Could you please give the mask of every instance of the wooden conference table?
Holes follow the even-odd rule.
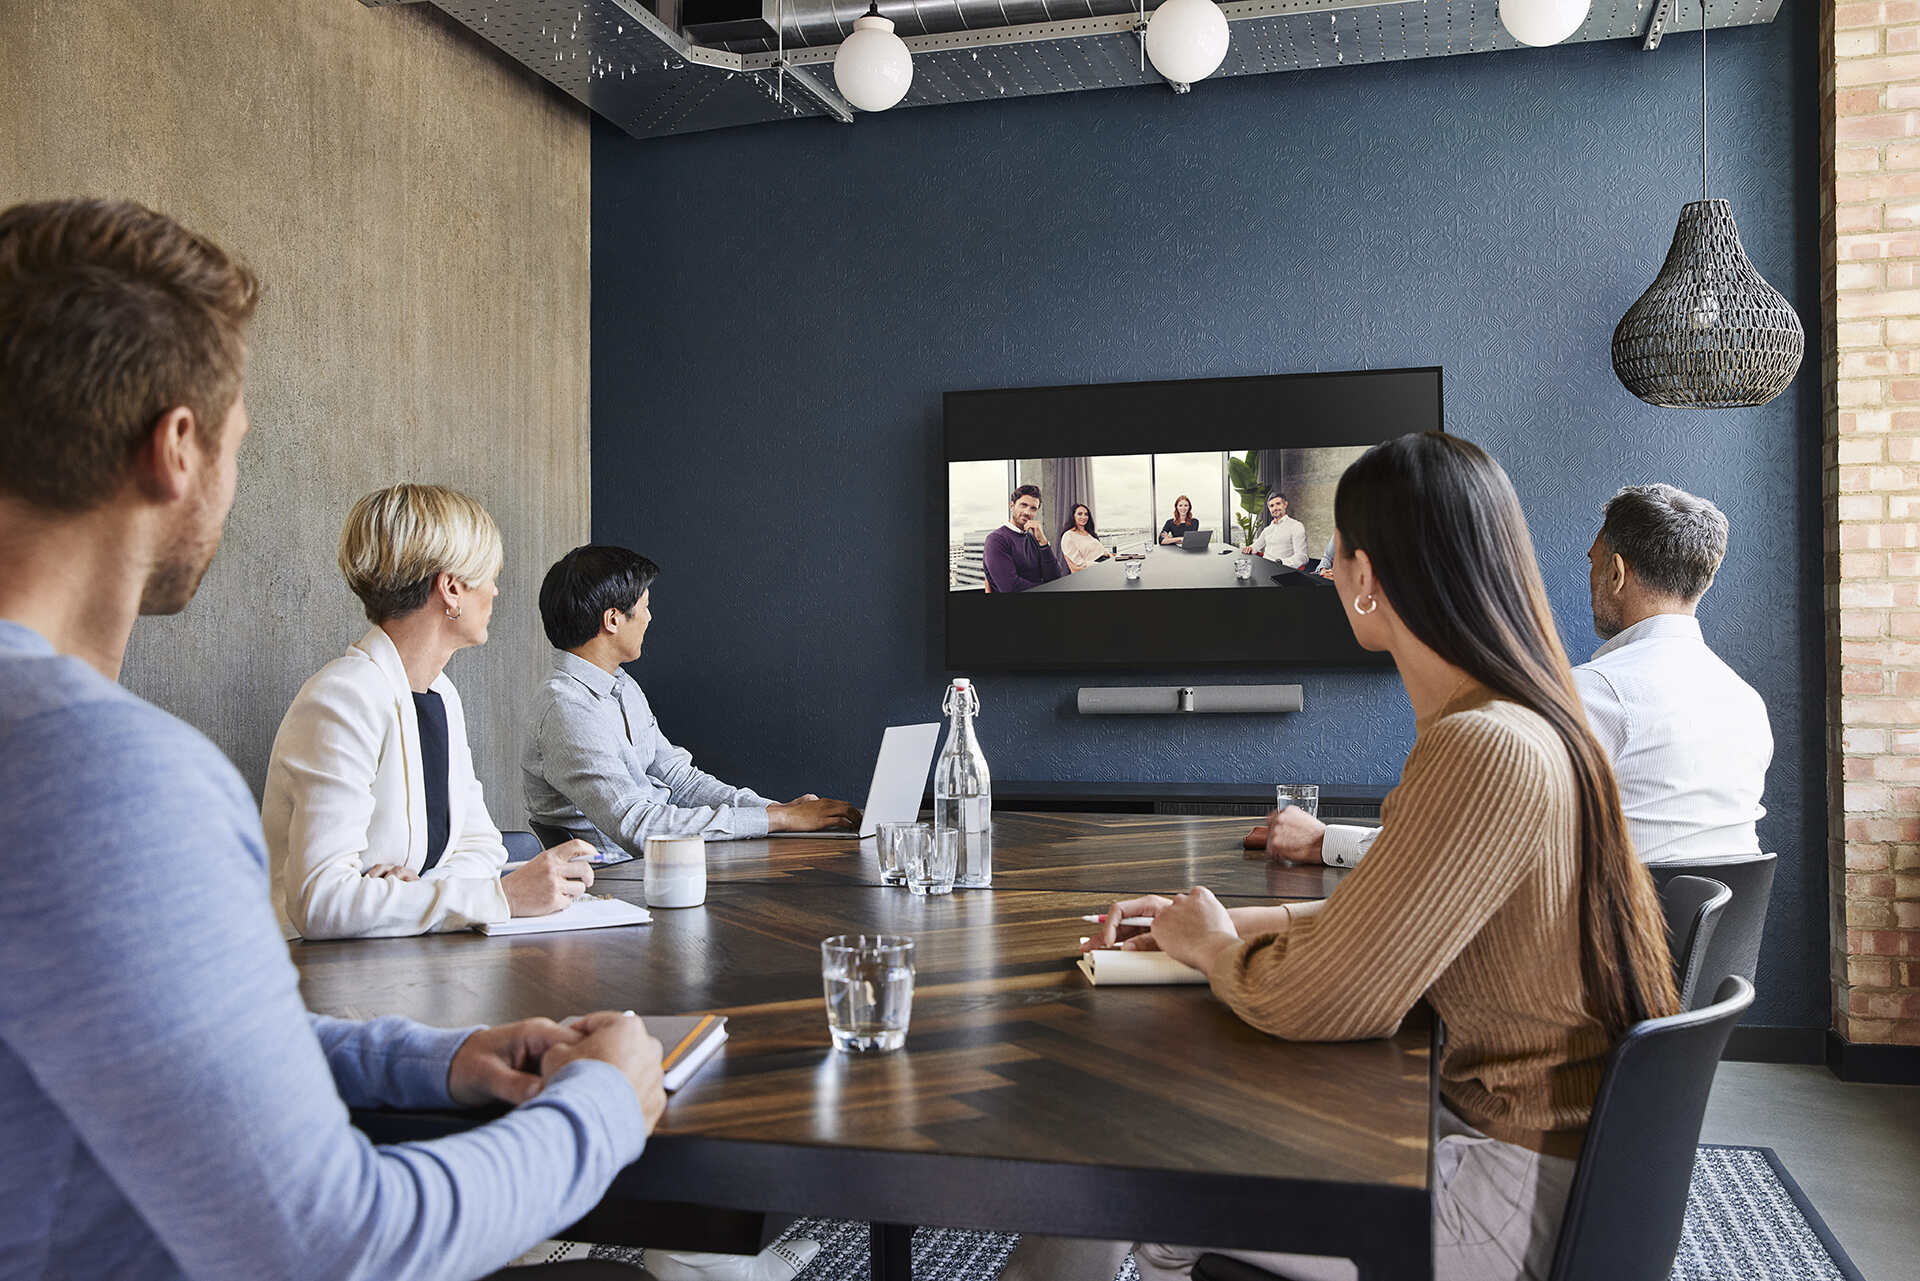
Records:
[[[673,1098],[643,1157],[616,1179],[598,1221],[643,1202],[835,1217],[874,1223],[874,1281],[908,1277],[911,1225],[937,1225],[1349,1256],[1366,1279],[1430,1277],[1429,1166],[1434,1099],[1426,1018],[1416,1015],[1390,1040],[1294,1045],[1243,1025],[1202,986],[1091,989],[1071,962],[1087,926],[1077,918],[1120,896],[1209,884],[1231,905],[1323,895],[1335,873],[1273,866],[1240,856],[1247,819],[1046,814],[996,816],[994,889],[927,899],[879,885],[872,847],[845,837],[709,844],[709,897],[701,908],[657,912],[650,926],[494,939],[472,934],[292,945],[309,1008],[351,1018],[397,1013],[448,1026],[620,1007],[661,1014],[719,1012],[729,1015],[729,1045]],[[904,933],[916,938],[917,980],[907,1049],[890,1055],[839,1055],[828,1044],[817,942],[841,932]],[[388,1114],[368,1128],[382,1140],[439,1135],[473,1122],[448,1115]],[[603,870],[596,888],[643,902],[637,864]]]

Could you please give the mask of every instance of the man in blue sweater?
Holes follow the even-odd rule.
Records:
[[[0,215],[0,724],[0,805],[9,833],[0,878],[0,1278],[472,1278],[491,1272],[585,1212],[640,1150],[663,1105],[659,1047],[634,1017],[602,1011],[569,1028],[536,1019],[489,1029],[435,1029],[393,1017],[360,1023],[309,1015],[274,917],[258,812],[239,775],[207,739],[115,684],[136,615],[175,613],[188,603],[220,540],[245,432],[242,331],[258,297],[254,276],[210,242],[134,204],[63,202],[18,206]],[[447,1107],[491,1102],[517,1105],[503,1119],[436,1142],[376,1148],[348,1124],[347,1107]]]

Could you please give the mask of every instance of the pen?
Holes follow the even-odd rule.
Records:
[[[1119,922],[1123,926],[1142,928],[1151,928],[1155,922],[1153,917],[1125,917]],[[1105,914],[1083,915],[1080,919],[1085,922],[1098,924],[1105,923],[1107,918]]]

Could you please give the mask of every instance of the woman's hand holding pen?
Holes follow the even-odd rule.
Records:
[[[1174,897],[1156,912],[1151,937],[1160,949],[1175,959],[1205,973],[1210,973],[1212,965],[1222,951],[1238,942],[1238,934],[1227,908],[1206,887],[1196,886],[1188,892]]]
[[[1109,907],[1096,932],[1080,945],[1083,952],[1104,948],[1118,947],[1124,950],[1158,950],[1150,928],[1128,923],[1128,918],[1153,918],[1173,901],[1163,896],[1149,895],[1114,903]]]

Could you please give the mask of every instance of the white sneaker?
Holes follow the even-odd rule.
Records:
[[[792,1281],[822,1248],[816,1240],[793,1238],[770,1245],[755,1256],[724,1254],[667,1252],[650,1249],[644,1252],[643,1267],[657,1281]]]
[[[586,1243],[557,1240],[546,1240],[540,1242],[519,1257],[515,1258],[509,1266],[513,1267],[538,1265],[588,1259],[591,1255],[592,1246]]]

